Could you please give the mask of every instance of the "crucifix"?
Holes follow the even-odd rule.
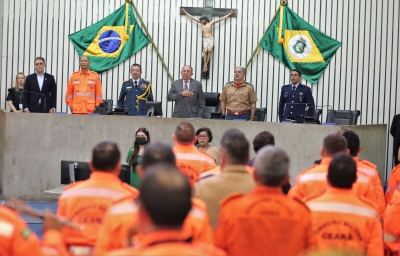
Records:
[[[211,57],[211,53],[213,49],[214,45],[214,39],[212,35],[212,26],[216,23],[221,21],[229,17],[237,17],[237,9],[213,8],[213,0],[204,0],[204,8],[194,7],[181,7],[180,15],[186,15],[193,20],[201,24],[202,26],[203,45],[202,70],[202,79],[209,79],[209,64]],[[221,17],[221,18],[211,21],[211,17]],[[202,16],[198,19],[193,16]]]

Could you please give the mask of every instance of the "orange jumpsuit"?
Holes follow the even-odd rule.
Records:
[[[190,255],[193,256],[205,256],[209,255],[216,256],[220,256],[226,255],[226,253],[213,246],[209,244],[201,244],[190,242],[186,240],[182,236],[181,231],[177,230],[165,230],[161,231],[157,231],[150,234],[144,236],[139,247],[140,248],[127,248],[113,251],[105,255],[113,255],[117,256],[126,255],[163,255],[186,256]]]
[[[215,163],[214,158],[207,154],[201,152],[195,149],[193,145],[176,144],[173,148],[176,158],[176,162],[177,166],[181,172],[188,177],[191,186],[193,186],[202,172],[209,170],[215,167]]]
[[[104,219],[103,225],[100,230],[98,239],[95,248],[94,255],[102,255],[107,252],[118,249],[127,247],[129,243],[128,244],[130,230],[136,226],[138,221],[138,214],[137,216],[138,207],[133,201],[133,197],[128,197],[117,202],[111,206]],[[192,209],[189,213],[183,225],[183,237],[187,239],[191,237],[193,242],[213,244],[212,229],[209,223],[208,217],[204,202],[198,199],[192,199]],[[137,234],[134,240],[141,240],[143,235]]]
[[[34,233],[29,229],[24,221],[20,218],[16,212],[4,206],[0,205],[0,255],[26,256],[27,255],[68,255],[68,253],[62,239],[61,233],[56,230],[49,230],[44,233],[42,243],[39,240],[35,233]]]
[[[355,194],[353,190],[349,189],[340,189],[331,187],[322,195],[306,202],[312,213],[313,229],[317,237],[318,250],[322,252],[340,251],[346,255],[383,255],[383,244],[381,226],[378,214],[373,204],[368,200]]]
[[[77,182],[66,187],[58,200],[58,215],[77,224],[82,226],[83,230],[79,231],[64,227],[62,231],[63,236],[68,248],[72,251],[76,248],[82,248],[88,250],[95,245],[98,236],[98,232],[102,224],[104,215],[114,200],[118,200],[127,196],[137,196],[139,192],[128,184],[124,183],[113,173],[94,171],[88,180]]]
[[[390,202],[388,204],[383,217],[384,221],[384,243],[387,250],[391,252],[393,256],[397,256],[400,255],[400,185],[398,185],[397,189],[392,192],[394,192]]]
[[[400,164],[393,168],[387,185],[385,196],[386,204],[388,204],[395,190],[400,183]]]
[[[311,214],[308,208],[301,201],[286,196],[282,191],[281,187],[258,186],[247,195],[237,194],[233,194],[221,201],[221,208],[219,222],[214,232],[214,245],[226,251],[228,255],[298,255],[303,252],[314,249],[316,245],[315,237],[312,231]]]
[[[296,178],[297,182],[289,191],[288,195],[305,201],[309,199],[320,195],[325,192],[328,187],[327,177],[328,169],[330,163],[333,158],[327,157],[322,159],[321,164],[304,172],[298,177]],[[377,205],[376,198],[373,192],[373,184],[369,177],[363,174],[364,173],[357,172],[357,180],[353,186],[353,190],[360,196],[364,197],[375,203],[376,207]]]
[[[73,114],[84,114],[93,113],[95,107],[102,103],[102,87],[101,82],[97,73],[93,71],[88,70],[86,74],[81,71],[77,71],[72,74],[69,81],[67,85],[67,90],[65,100],[71,109]]]

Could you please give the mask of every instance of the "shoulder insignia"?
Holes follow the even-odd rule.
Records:
[[[128,82],[132,79],[127,79],[123,81],[123,83]]]
[[[29,228],[24,229],[21,233],[21,235],[24,239],[28,239],[30,235],[32,232]]]
[[[94,71],[90,70],[88,70],[92,73],[98,75],[98,73]]]
[[[285,86],[281,86],[284,87],[288,87],[292,85],[283,85]]]
[[[253,85],[247,82],[245,82],[246,84],[252,86],[253,88]]]
[[[230,81],[225,84],[226,85],[234,83],[232,82],[234,81]]]
[[[227,203],[232,201],[233,200],[241,198],[241,197],[245,195],[244,194],[237,192],[233,192],[235,193],[232,193],[227,196],[220,201],[220,204],[221,206],[226,204]]]
[[[151,81],[147,79],[143,78],[142,78],[145,82],[150,83],[151,83]]]
[[[318,196],[316,196],[312,198],[307,199],[303,201],[298,198],[294,197],[290,197],[297,202],[302,206],[309,212],[310,212],[310,209],[309,209],[304,201],[307,201],[320,196],[319,194]]]
[[[375,169],[376,169],[376,165],[375,165],[372,163],[366,160],[361,160],[361,162]]]

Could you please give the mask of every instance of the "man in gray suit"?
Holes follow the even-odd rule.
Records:
[[[205,105],[205,100],[202,89],[201,82],[190,78],[192,77],[193,71],[192,67],[185,65],[181,71],[182,79],[177,80],[172,83],[168,93],[167,99],[171,101],[175,101],[174,113],[173,113],[172,117],[181,118],[186,118],[195,117],[202,118]]]

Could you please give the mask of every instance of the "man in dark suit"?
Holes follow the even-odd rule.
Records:
[[[49,74],[44,72],[45,67],[46,67],[44,58],[40,57],[36,57],[34,63],[34,69],[37,72],[27,76],[26,81],[24,87],[24,98],[23,96],[24,111],[27,112],[50,113],[54,113],[55,111],[57,100],[57,89],[55,80],[53,76]]]
[[[301,72],[297,70],[292,70],[291,75],[291,84],[283,86],[281,92],[279,104],[279,118],[280,122],[287,120],[291,120],[297,123],[304,123],[305,108],[307,104],[309,107],[307,116],[313,116],[315,106],[314,101],[310,87],[301,84]]]
[[[390,133],[393,137],[393,157],[395,165],[395,166],[399,164],[399,157],[400,137],[400,114],[398,114],[393,117],[393,118],[391,126]]]
[[[181,71],[182,79],[177,80],[172,83],[168,93],[167,99],[171,101],[175,101],[174,113],[173,113],[172,117],[181,118],[186,118],[195,117],[202,118],[205,105],[205,99],[203,93],[201,82],[190,78],[192,77],[193,71],[192,67],[188,66],[184,66]]]

